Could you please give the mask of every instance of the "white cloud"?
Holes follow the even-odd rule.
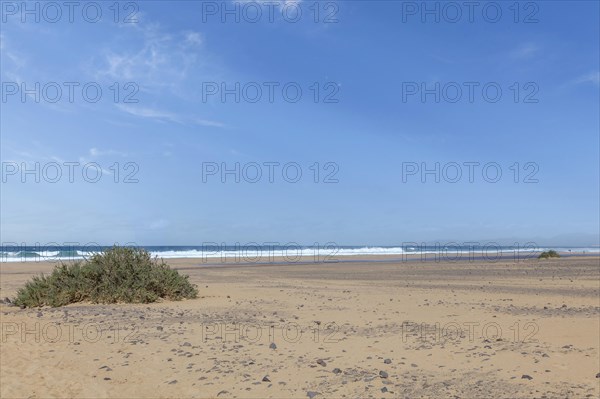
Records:
[[[200,45],[203,43],[203,39],[200,33],[196,32],[187,32],[185,35],[185,39],[187,43],[195,45]]]
[[[67,162],[73,162],[74,158],[66,159],[57,155],[48,155],[49,149],[41,143],[33,140],[30,151],[24,151],[8,146],[3,146],[9,153],[16,156],[7,161],[27,164],[28,169],[33,169],[35,164],[42,164],[50,162],[55,162],[60,164],[64,164]],[[85,156],[80,156],[77,159],[81,166],[95,161],[93,161]],[[92,157],[99,153],[106,154],[109,152],[100,152],[93,148],[89,151]],[[101,167],[100,168],[103,175],[112,175],[113,173]],[[114,151],[114,154],[123,154],[118,152]]]
[[[172,113],[150,108],[144,107],[138,107],[119,104],[116,106],[123,111],[131,115],[143,118],[154,119],[154,120],[174,122],[176,123],[183,124],[183,121],[176,115]]]
[[[89,150],[90,156],[94,157],[115,156],[124,157],[128,156],[128,154],[118,151],[112,149],[104,150],[100,150],[96,148],[92,148]]]
[[[528,42],[530,43],[524,43],[522,44],[511,52],[511,56],[514,58],[524,59],[525,58],[529,58],[533,56],[537,53],[538,53],[540,49],[536,44],[532,43]]]
[[[217,127],[222,128],[226,126],[223,123],[215,121],[207,120],[203,119],[193,118],[192,123],[203,126],[212,127]]]
[[[580,84],[591,83],[595,85],[600,85],[600,71],[594,71],[582,76],[575,80],[575,84]]]
[[[27,65],[26,57],[14,49],[10,44],[5,33],[1,33],[0,36],[0,56],[3,61],[3,65],[2,69],[5,76],[12,81],[21,84],[23,80],[20,75],[20,73]]]
[[[166,33],[156,24],[145,24],[129,32],[123,40],[124,44],[117,47],[124,49],[119,51],[109,50],[105,51],[99,62],[95,64],[92,74],[97,79],[104,79],[109,81],[136,82],[142,90],[150,92],[162,92],[165,88],[170,89],[172,93],[178,93],[188,78],[190,70],[197,66],[197,60],[202,59],[199,52],[202,48],[203,38],[199,32],[189,31],[172,34]]]
[[[117,107],[123,111],[131,115],[142,118],[152,119],[161,122],[170,122],[185,125],[198,125],[202,126],[222,128],[226,126],[221,122],[203,119],[194,117],[190,118],[186,118],[185,116],[152,108],[131,106],[122,104],[118,104]]]

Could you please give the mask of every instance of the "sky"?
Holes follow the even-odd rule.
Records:
[[[204,242],[228,243],[336,243],[340,245],[394,245],[409,242],[535,242],[541,245],[599,245],[600,11],[597,1],[480,2],[470,10],[463,2],[333,1],[233,2],[232,1],[178,1],[76,2],[73,9],[59,3],[37,3],[3,2],[0,41],[2,183],[0,195],[1,243],[136,243],[140,245],[200,245]]]

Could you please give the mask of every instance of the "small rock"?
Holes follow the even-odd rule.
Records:
[[[176,384],[177,384],[178,381],[177,380],[173,380],[168,383],[169,385]]]
[[[388,378],[388,373],[382,370],[382,371],[379,372],[379,375],[380,377],[386,379],[384,378]]]
[[[318,393],[313,391],[307,391],[307,395],[309,399],[311,399],[318,395]]]
[[[521,379],[533,380],[532,379],[534,378],[528,375],[522,375]]]
[[[387,358],[389,359],[385,359],[384,362],[386,364],[391,364],[391,359]]]
[[[162,326],[158,326],[155,328],[159,331],[163,331],[163,327]]]
[[[277,349],[277,347],[275,343],[271,343],[269,347],[271,349]]]
[[[326,362],[324,360],[320,359],[318,359],[316,363],[324,367],[326,366]]]
[[[342,370],[338,368],[334,368],[332,372],[337,375],[338,374],[342,373]]]
[[[382,387],[384,388],[381,388],[381,392],[384,393],[388,392],[388,389],[386,387]]]
[[[225,395],[229,393],[228,391],[224,390],[220,391],[217,395],[217,397],[221,395]]]
[[[596,378],[600,378],[600,373],[597,373],[595,377]]]
[[[271,382],[271,381],[268,376],[264,376],[262,380],[264,382]]]

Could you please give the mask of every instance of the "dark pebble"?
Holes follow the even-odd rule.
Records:
[[[391,359],[385,359],[384,362],[386,364],[391,364]]]
[[[380,377],[383,378],[388,378],[388,373],[384,371],[380,371],[379,374]]]
[[[275,343],[271,343],[269,347],[271,349],[277,349],[277,347]]]
[[[268,376],[264,376],[262,380],[264,382],[271,382],[271,381]]]
[[[528,375],[522,375],[521,379],[533,380],[532,379],[534,378]]]

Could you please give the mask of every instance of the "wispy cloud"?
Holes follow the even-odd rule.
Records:
[[[121,110],[129,114],[137,117],[151,119],[164,122],[172,122],[176,123],[183,124],[183,120],[176,115],[172,113],[163,111],[156,109],[144,107],[126,105],[122,104],[117,104],[117,107]]]
[[[539,46],[530,42],[526,42],[528,43],[523,43],[513,50],[510,54],[512,58],[521,59],[525,59],[530,58],[536,55],[540,50]]]
[[[26,67],[27,61],[25,56],[17,51],[10,43],[5,33],[0,33],[0,56],[3,60],[3,68],[2,68],[4,76],[10,80],[20,84],[25,80],[21,78],[21,70]]]
[[[574,81],[575,84],[584,84],[589,83],[593,84],[597,86],[600,86],[600,71],[595,71],[581,76]]]
[[[190,31],[185,33],[185,39],[188,44],[195,45],[199,45],[203,44],[203,38],[201,34],[197,32]]]
[[[114,51],[115,46],[111,46],[103,52],[102,56],[89,67],[93,76],[98,80],[117,81],[125,82],[129,81],[137,83],[142,90],[161,92],[165,89],[170,89],[174,94],[184,85],[190,73],[197,65],[204,40],[200,32],[190,31],[167,33],[157,24],[146,23],[137,25],[121,38],[126,43],[119,46],[122,50]]]
[[[68,162],[73,162],[75,158],[66,158],[52,153],[52,149],[37,141],[32,141],[28,151],[20,150],[8,145],[3,145],[3,150],[7,151],[7,155],[6,162],[24,163],[29,166],[39,163],[55,162],[61,164]],[[129,154],[114,149],[102,150],[95,148],[91,148],[86,155],[76,156],[76,160],[82,165],[88,164],[96,161],[102,157],[125,157]],[[107,175],[113,175],[112,171],[100,167],[102,174]]]
[[[216,121],[208,120],[195,117],[188,117],[178,114],[153,108],[134,106],[119,104],[116,106],[121,110],[129,114],[137,117],[149,119],[164,123],[166,122],[175,123],[183,125],[198,125],[202,126],[224,128],[226,124]]]
[[[113,156],[126,157],[128,156],[128,154],[123,152],[111,149],[105,150],[100,150],[96,148],[92,148],[89,150],[90,156],[95,157]]]
[[[226,125],[220,122],[203,119],[197,118],[192,118],[191,121],[193,124],[202,125],[200,126],[215,127],[222,128],[226,127]]]

